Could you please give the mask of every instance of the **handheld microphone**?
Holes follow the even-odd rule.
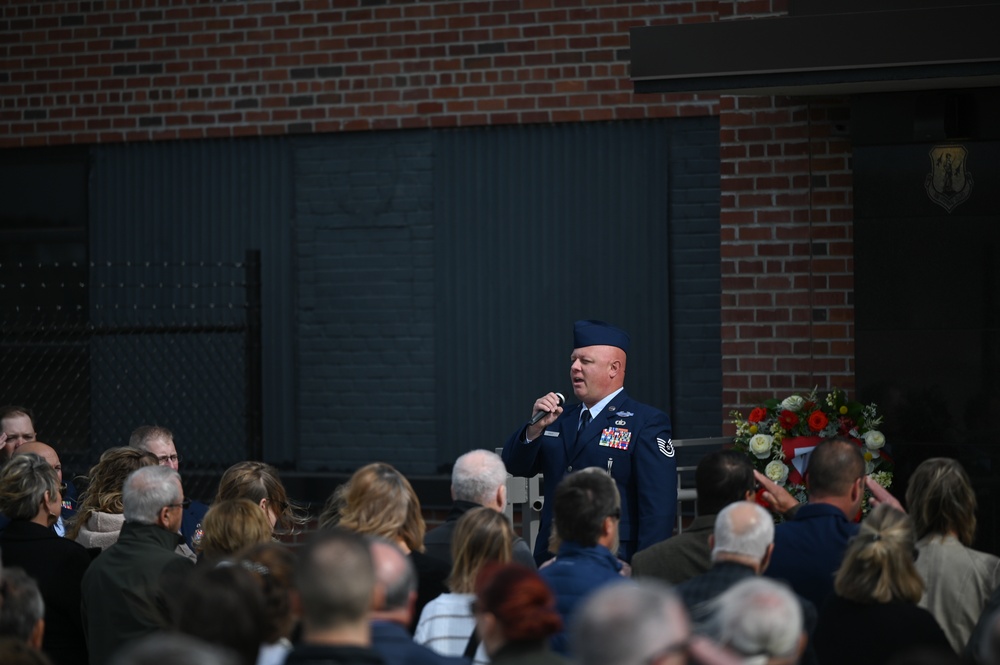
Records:
[[[550,412],[540,410],[540,411],[535,412],[529,422],[529,426],[535,424],[544,417]],[[565,398],[562,393],[556,392],[555,394],[558,398],[559,406],[562,406],[565,402]]]

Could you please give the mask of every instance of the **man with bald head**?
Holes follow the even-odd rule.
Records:
[[[571,356],[570,376],[574,395],[580,402],[564,409],[556,393],[549,393],[536,399],[531,414],[542,414],[520,427],[506,442],[502,456],[509,472],[518,476],[544,475],[544,498],[540,527],[534,550],[535,559],[540,563],[550,557],[547,550],[552,520],[552,499],[556,488],[566,474],[588,467],[600,467],[614,479],[621,497],[618,555],[627,562],[635,552],[668,538],[672,533],[676,509],[677,491],[676,463],[669,417],[662,411],[635,401],[623,390],[630,337],[625,331],[601,321],[577,321],[574,325],[574,349]]]
[[[371,619],[372,647],[389,665],[467,665],[466,659],[443,656],[423,645],[414,642],[408,628],[412,624],[417,594],[417,578],[412,562],[400,549],[393,544],[380,538],[370,538],[369,549],[374,567],[375,581]]]
[[[18,446],[14,452],[14,456],[29,453],[37,454],[44,459],[55,471],[60,484],[64,482],[61,462],[55,449],[45,443],[38,441],[31,441]],[[66,483],[67,487],[62,499],[62,512],[53,527],[58,535],[65,536],[65,524],[64,519],[69,520],[75,513],[76,488]]]

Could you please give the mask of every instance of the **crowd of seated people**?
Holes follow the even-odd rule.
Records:
[[[635,554],[633,573],[616,558],[619,499],[604,470],[586,469],[567,474],[554,494],[555,556],[538,571],[502,510],[505,497],[493,452],[470,451],[456,470],[453,513],[425,549],[428,531],[419,498],[405,475],[385,461],[366,464],[332,494],[304,545],[280,535],[302,530],[308,514],[288,495],[274,466],[242,460],[224,472],[213,504],[191,511],[169,430],[142,427],[133,438],[146,444],[108,448],[79,482],[80,499],[68,502],[57,459],[38,444],[29,410],[5,406],[10,426],[0,433],[0,663],[51,665],[320,665],[337,664],[434,665],[592,665],[897,663],[1000,665],[1000,557],[974,550],[976,497],[967,474],[957,460],[929,459],[914,471],[903,503],[865,480],[859,448],[847,439],[824,440],[813,453],[806,478],[811,500],[805,506],[757,473],[773,513],[753,503],[750,462],[730,453],[706,455],[698,471],[699,488],[710,511],[686,540]],[[863,520],[855,521],[866,486],[878,504]],[[772,513],[783,514],[775,528]]]

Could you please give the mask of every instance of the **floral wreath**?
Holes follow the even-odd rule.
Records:
[[[748,455],[755,468],[788,491],[801,503],[807,502],[807,492],[802,475],[811,452],[821,440],[836,436],[852,437],[863,448],[866,474],[885,489],[891,487],[893,475],[892,459],[882,450],[887,440],[878,428],[884,423],[876,405],[848,401],[844,391],[835,388],[822,400],[817,400],[816,389],[807,395],[794,394],[782,400],[770,399],[752,410],[745,420],[739,411],[731,411],[730,416],[735,427],[734,448]],[[870,495],[867,489],[862,512],[868,513]]]

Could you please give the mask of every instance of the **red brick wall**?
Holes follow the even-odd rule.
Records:
[[[5,2],[0,19],[0,147],[515,123],[568,122],[710,114],[720,116],[722,152],[723,413],[790,390],[836,385],[853,389],[853,266],[850,152],[846,101],[724,96],[707,95],[634,95],[628,78],[629,28],[641,25],[766,17],[785,12],[786,0],[680,0],[659,2],[563,0],[438,1],[316,0],[261,2],[123,0],[48,2]]]
[[[723,299],[722,314],[724,413],[733,408],[744,410],[766,397],[784,396],[789,392],[836,386],[854,391],[853,227],[851,147],[848,137],[849,115],[846,101],[763,97],[723,97],[721,101],[721,198]]]
[[[447,1],[297,0],[246,2],[139,0],[103,0],[55,2],[24,1],[3,3],[0,30],[0,147],[492,124],[590,121],[715,113],[717,95],[634,95],[629,77],[629,28],[640,25],[714,20],[716,1],[675,2],[556,0]]]

